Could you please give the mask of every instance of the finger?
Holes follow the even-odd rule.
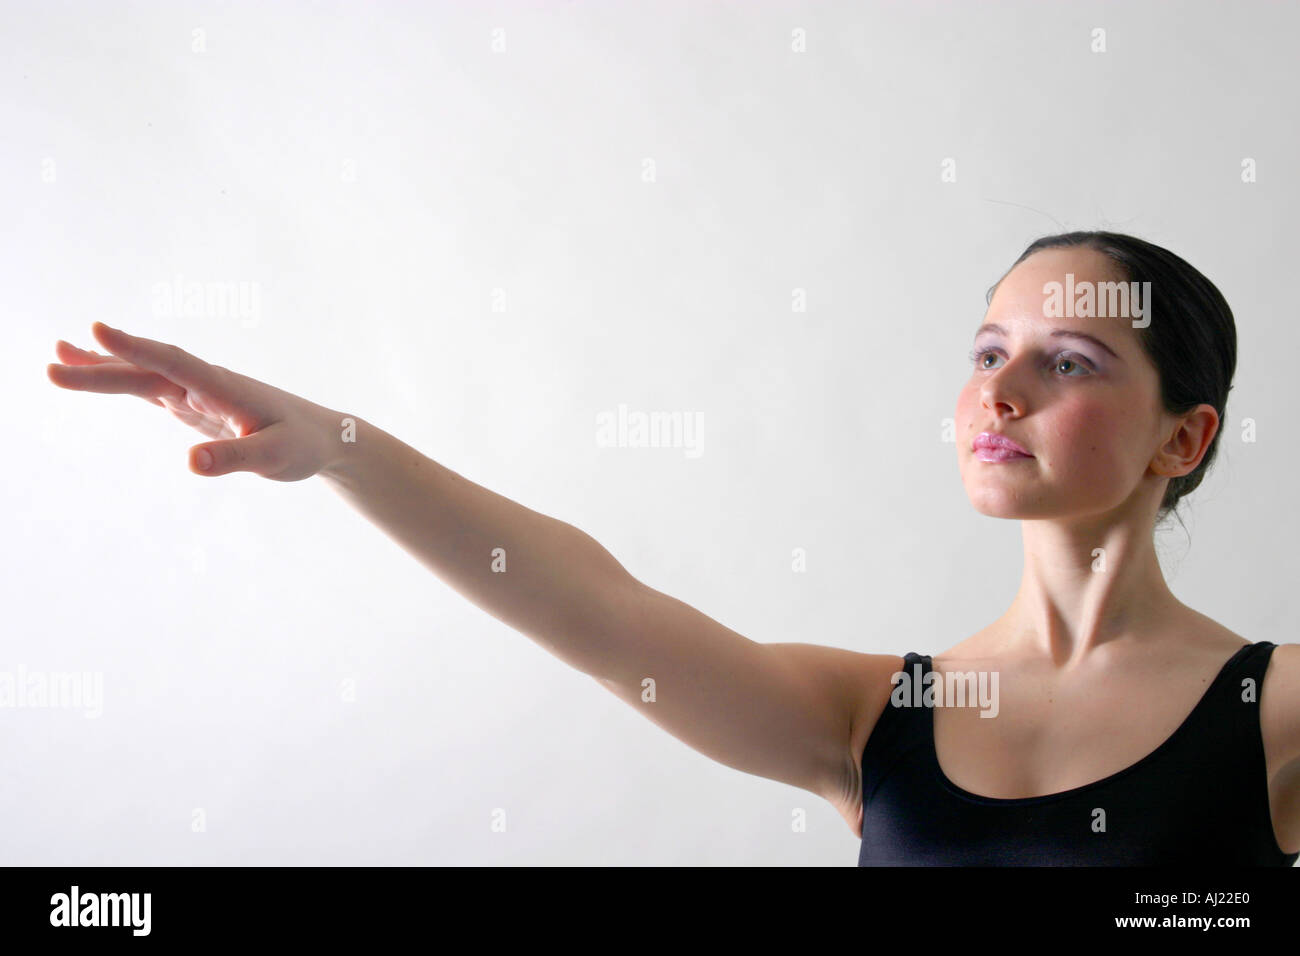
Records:
[[[189,460],[191,469],[194,473],[206,476],[217,476],[244,471],[253,472],[263,476],[273,474],[282,467],[278,452],[278,438],[273,434],[274,428],[267,428],[245,437],[208,442],[190,448]]]
[[[137,366],[159,374],[171,381],[187,388],[215,390],[218,376],[215,367],[173,345],[129,334],[108,326],[100,321],[92,324],[92,332],[99,343],[115,355]]]
[[[62,363],[68,365],[81,365],[111,363],[125,364],[123,359],[110,355],[106,356],[92,350],[81,349],[63,340],[57,340],[56,345],[56,354]]]
[[[63,388],[112,394],[132,394],[160,404],[156,399],[165,396],[182,402],[187,390],[156,373],[146,371],[126,363],[108,363],[80,366],[49,363],[47,367],[47,375],[51,382]]]
[[[47,376],[52,383],[67,389],[111,393],[134,394],[159,407],[168,407],[155,395],[161,392],[169,394],[177,393],[183,398],[185,390],[153,373],[146,373],[141,370],[135,369],[136,375],[147,376],[138,386],[120,382],[104,383],[101,375],[94,379],[81,374],[83,368],[51,363],[47,367]],[[120,369],[131,370],[132,366],[121,362]]]

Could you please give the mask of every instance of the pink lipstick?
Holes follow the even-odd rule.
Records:
[[[986,431],[979,434],[972,443],[972,451],[979,460],[987,462],[999,462],[1028,459],[1033,457],[1025,448],[1005,435]]]

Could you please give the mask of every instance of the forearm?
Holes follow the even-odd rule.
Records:
[[[633,590],[641,586],[600,543],[574,526],[525,507],[471,481],[432,460],[391,435],[356,417],[356,442],[341,442],[338,457],[320,472],[321,477],[354,508],[442,580],[468,600],[584,673],[602,672],[634,606]]]

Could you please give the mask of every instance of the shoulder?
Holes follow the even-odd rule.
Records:
[[[1300,759],[1300,643],[1279,644],[1273,648],[1259,693],[1261,730],[1270,767],[1280,768]]]
[[[1276,769],[1300,759],[1300,643],[1274,643],[1257,695],[1260,705],[1260,724],[1270,769]],[[1195,615],[1200,625],[1196,630],[1204,640],[1197,643],[1209,653],[1216,653],[1216,648],[1221,647],[1230,652],[1238,651],[1254,642],[1199,613]]]
[[[1259,687],[1255,689],[1259,703],[1259,721],[1270,777],[1287,767],[1300,761],[1300,643],[1277,643],[1272,649]],[[1202,648],[1213,650],[1216,646],[1237,651],[1253,643],[1244,637],[1203,615],[1197,614],[1198,621],[1202,626],[1196,629],[1205,642],[1198,642]]]
[[[880,716],[887,704],[894,687],[894,676],[905,668],[905,656],[900,654],[865,654],[858,675],[860,690],[857,696],[857,706],[853,715],[850,737],[850,755],[854,765],[860,769],[863,750]]]
[[[1259,722],[1269,784],[1269,800],[1278,847],[1288,854],[1300,850],[1300,644],[1290,643],[1276,645],[1272,650],[1261,684],[1257,690],[1259,705]]]

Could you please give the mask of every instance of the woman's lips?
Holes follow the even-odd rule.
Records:
[[[1031,454],[1018,443],[1004,435],[990,432],[983,432],[972,442],[972,451],[977,459],[987,462],[999,462],[1033,458]]]
[[[1033,456],[1027,455],[1012,451],[1001,449],[980,448],[975,451],[975,457],[984,462],[1000,462],[1016,460],[1030,460]]]

